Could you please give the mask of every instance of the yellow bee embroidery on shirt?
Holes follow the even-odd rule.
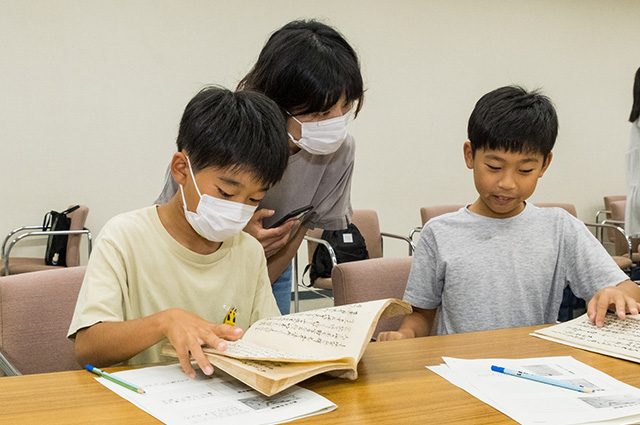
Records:
[[[237,313],[237,309],[235,307],[231,307],[225,317],[224,322],[224,324],[228,324],[234,326],[235,326]]]

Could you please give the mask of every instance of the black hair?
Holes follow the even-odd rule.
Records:
[[[314,20],[297,20],[287,24],[271,35],[259,55],[257,62],[247,75],[240,82],[237,88],[254,90],[263,93],[273,100],[285,111],[294,115],[325,112],[335,105],[344,94],[347,103],[356,103],[355,116],[360,111],[364,97],[363,82],[357,55],[342,35],[332,27]]]
[[[235,169],[253,173],[261,182],[270,187],[281,179],[288,161],[288,139],[285,121],[277,105],[267,97],[259,93],[248,91],[231,91],[221,87],[210,86],[203,89],[187,104],[181,120],[177,140],[177,150],[186,152],[195,172],[211,166],[223,169]]]
[[[554,145],[558,131],[558,121],[556,112],[550,99],[536,90],[529,92],[520,86],[506,86],[487,93],[478,100],[469,119],[468,128],[468,135],[473,155],[477,149],[503,150],[513,152],[542,153],[545,162]]]
[[[640,68],[638,68],[635,75],[633,90],[633,104],[629,120],[631,122],[635,122],[640,116]]]

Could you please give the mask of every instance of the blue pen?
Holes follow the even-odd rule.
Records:
[[[93,373],[113,382],[124,387],[136,392],[140,394],[144,394],[146,392],[142,388],[136,385],[110,374],[90,365],[86,365],[85,369]]]
[[[511,369],[506,368],[492,365],[490,370],[497,372],[517,377],[525,378],[530,380],[560,387],[581,392],[588,393],[592,393],[595,391],[593,389],[563,381],[549,378]]]

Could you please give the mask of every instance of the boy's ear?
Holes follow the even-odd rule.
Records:
[[[186,155],[182,152],[176,152],[172,158],[170,167],[171,173],[175,181],[180,185],[184,186],[189,178],[189,173],[190,173]]]
[[[471,141],[466,141],[463,146],[463,150],[465,163],[468,169],[473,169],[474,159],[474,157],[470,142]]]
[[[542,177],[548,168],[552,159],[552,157],[553,155],[551,151],[547,156],[547,157],[544,164],[543,165],[539,174],[539,178]]]

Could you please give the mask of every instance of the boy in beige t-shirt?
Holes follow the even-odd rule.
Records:
[[[214,371],[200,346],[206,344],[225,350],[225,340],[237,340],[245,328],[261,318],[280,314],[270,289],[264,253],[259,242],[242,231],[267,189],[281,178],[287,163],[288,147],[286,128],[282,114],[273,102],[261,94],[210,87],[204,89],[189,102],[182,117],[177,141],[178,151],[172,158],[171,173],[181,189],[167,204],[149,207],[117,216],[105,225],[90,259],[68,336],[75,340],[75,353],[80,363],[101,367],[127,361],[130,365],[159,362],[161,345],[167,340],[176,348],[182,367],[189,376],[196,377],[189,360],[189,353],[207,375]],[[236,327],[221,323],[232,308],[236,311]]]

